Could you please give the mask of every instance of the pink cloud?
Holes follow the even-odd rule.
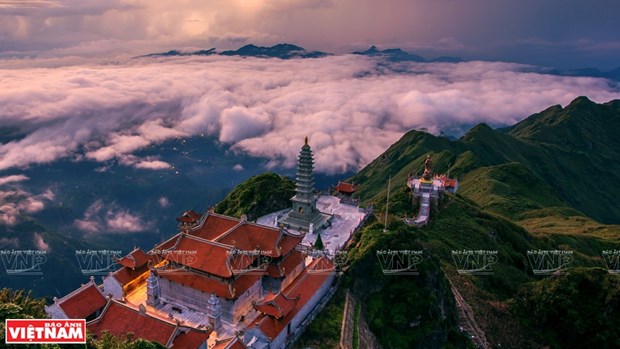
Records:
[[[19,175],[11,175],[3,177],[0,177],[0,185],[4,185],[5,184],[19,182],[24,181],[29,179],[30,178],[26,176],[21,174]]]
[[[114,159],[124,165],[153,170],[168,169],[171,165],[156,157],[139,158],[134,152],[167,140],[204,134],[214,136],[237,151],[270,159],[269,166],[293,166],[304,137],[309,136],[319,171],[331,173],[360,168],[371,161],[412,128],[438,133],[443,129],[483,122],[498,125],[510,125],[553,104],[566,104],[579,95],[586,95],[598,103],[619,98],[620,94],[604,79],[580,77],[562,77],[526,72],[530,67],[516,64],[477,61],[457,64],[433,63],[401,63],[392,66],[378,65],[376,60],[358,56],[345,55],[307,60],[279,60],[220,57],[189,57],[158,59],[138,59],[111,65],[81,65],[57,68],[0,70],[0,75],[12,89],[0,89],[0,104],[4,107],[0,122],[20,128],[26,134],[23,138],[0,145],[0,170],[51,162],[61,158],[89,159],[102,162]]]
[[[12,190],[0,191],[0,223],[10,225],[14,225],[18,223],[22,216],[39,212],[45,208],[46,203],[54,200],[55,196],[53,192],[49,189],[40,194],[35,194],[19,189],[10,189]]]
[[[134,214],[130,210],[124,209],[115,204],[106,204],[100,199],[92,203],[85,211],[82,219],[76,219],[73,224],[83,232],[90,233],[130,233],[141,232],[146,230],[152,228],[152,224],[144,221],[138,214]]]
[[[46,251],[50,251],[51,250],[49,244],[45,242],[45,241],[42,235],[38,233],[34,233],[33,239],[35,245],[38,250]]]

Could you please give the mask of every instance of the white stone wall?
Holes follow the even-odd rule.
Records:
[[[103,283],[103,294],[107,297],[111,293],[113,298],[118,300],[122,299],[123,295],[123,289],[121,284],[112,276],[108,276],[104,278]]]
[[[205,311],[210,294],[181,285],[160,277],[159,279],[160,295],[161,298],[171,303],[176,303],[198,311]]]
[[[172,303],[177,303],[192,309],[203,312],[206,310],[210,294],[184,286],[163,278],[159,279],[160,292],[162,300]],[[247,315],[253,309],[251,302],[261,298],[262,290],[260,278],[256,283],[247,290],[234,301],[220,298],[221,310],[221,321],[231,324],[236,324],[241,316]]]
[[[53,319],[68,319],[68,317],[60,307],[58,304],[54,303],[49,306],[45,306],[45,310],[49,317]]]
[[[333,282],[335,275],[332,274],[315,293],[308,301],[304,306],[295,316],[291,321],[289,325],[291,329],[290,335],[292,335],[298,330],[299,324],[305,320],[308,315],[315,306],[323,297],[329,289]],[[273,341],[270,346],[270,349],[284,349],[288,335],[286,327]]]
[[[262,296],[262,284],[260,278],[256,283],[247,290],[235,301],[234,306],[232,310],[233,314],[233,320],[236,324],[242,316],[246,316],[253,311],[252,301],[258,301]]]

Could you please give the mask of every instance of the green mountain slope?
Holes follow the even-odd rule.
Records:
[[[295,183],[289,178],[272,173],[265,173],[253,177],[242,183],[236,187],[221,201],[215,207],[215,212],[235,217],[239,217],[244,214],[251,220],[255,219],[266,214],[286,208],[290,206],[290,198],[295,194]]]
[[[391,178],[392,187],[390,199],[388,233],[382,233],[382,225],[364,229],[349,253],[355,257],[361,250],[375,252],[387,247],[379,242],[364,243],[367,234],[385,235],[398,234],[419,244],[425,252],[437,258],[443,275],[451,281],[470,305],[477,322],[491,345],[512,348],[576,348],[587,342],[589,347],[606,347],[610,338],[618,338],[620,333],[609,317],[620,311],[620,305],[617,301],[617,287],[612,275],[607,275],[606,265],[601,255],[602,251],[620,247],[620,226],[600,224],[620,222],[619,188],[615,185],[620,179],[620,147],[615,139],[620,123],[620,100],[598,105],[581,96],[564,108],[554,106],[507,129],[495,130],[483,123],[475,127],[459,140],[454,141],[412,130],[350,180],[359,184],[361,198],[374,205],[377,218],[384,219],[388,179]],[[406,226],[401,217],[414,215],[417,209],[404,185],[408,174],[420,175],[425,156],[431,153],[436,173],[449,173],[460,180],[459,194],[447,196],[431,216],[430,224],[421,228]],[[574,259],[568,269],[568,277],[546,279],[533,275],[527,256],[529,250],[572,250]],[[480,250],[497,251],[499,261],[492,265],[492,275],[478,276],[459,275],[451,252],[460,250]],[[384,317],[389,314],[396,295],[389,290],[407,285],[406,280],[397,280],[395,285],[372,282],[359,273],[352,275],[364,298],[367,312],[374,314],[373,299],[379,298]],[[385,347],[414,347],[425,338],[404,327],[393,333],[385,329],[399,326],[389,321],[384,324],[369,324]],[[584,328],[574,317],[597,318],[599,335],[580,342],[565,333],[582,333]],[[437,309],[437,303],[428,301],[425,305],[430,313]],[[582,304],[584,299],[591,300],[586,307],[580,306],[571,312],[572,305]],[[554,319],[564,315],[573,320],[560,321],[561,329]],[[356,273],[358,260],[353,258],[351,270]],[[396,249],[407,244],[395,243],[387,246]],[[592,287],[598,280],[605,286]]]
[[[360,194],[363,199],[371,200],[385,189],[388,177],[392,176],[394,183],[405,183],[407,174],[419,172],[426,154],[432,153],[435,171],[439,173],[448,171],[461,182],[462,194],[478,202],[481,206],[511,219],[523,220],[539,216],[550,216],[565,217],[585,215],[603,223],[612,224],[620,223],[620,186],[620,140],[617,136],[620,131],[620,101],[614,101],[604,104],[597,104],[584,97],[580,97],[564,108],[556,106],[534,115],[508,129],[495,130],[484,124],[477,125],[459,140],[453,141],[417,131],[410,131],[378,158],[351,179],[360,185]]]

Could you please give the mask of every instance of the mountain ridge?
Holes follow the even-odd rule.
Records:
[[[491,168],[512,163],[521,169],[518,173],[529,174],[523,178],[512,178],[511,186],[526,188],[531,186],[548,188],[555,199],[562,203],[559,207],[570,208],[604,223],[620,223],[620,208],[615,198],[620,194],[618,187],[613,184],[620,182],[620,146],[615,135],[620,129],[620,112],[616,107],[618,100],[597,104],[581,96],[563,108],[555,106],[533,115],[508,128],[496,130],[485,124],[478,124],[456,141],[413,130],[407,133],[395,144],[350,180],[360,184],[360,195],[368,201],[381,192],[388,177],[404,182],[407,174],[418,172],[427,153],[433,154],[436,171],[440,173],[449,171],[463,182],[468,182],[464,194],[479,199],[475,192],[486,191],[481,184],[492,179],[492,173],[506,172],[499,167],[489,173]],[[549,202],[533,200],[506,200],[488,204],[495,207],[495,212],[506,215],[514,219],[533,210],[549,207]],[[518,203],[522,208],[518,210],[511,206]],[[536,196],[534,192],[524,190],[529,195]],[[371,184],[364,181],[372,176]]]

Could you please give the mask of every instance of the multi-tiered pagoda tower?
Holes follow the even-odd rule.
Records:
[[[317,197],[314,186],[314,177],[313,168],[314,162],[311,148],[308,143],[308,139],[306,136],[304,145],[302,146],[298,161],[296,183],[296,195],[291,198],[293,206],[291,210],[284,215],[280,222],[293,229],[313,232],[327,225],[332,216],[322,213],[316,208]]]

